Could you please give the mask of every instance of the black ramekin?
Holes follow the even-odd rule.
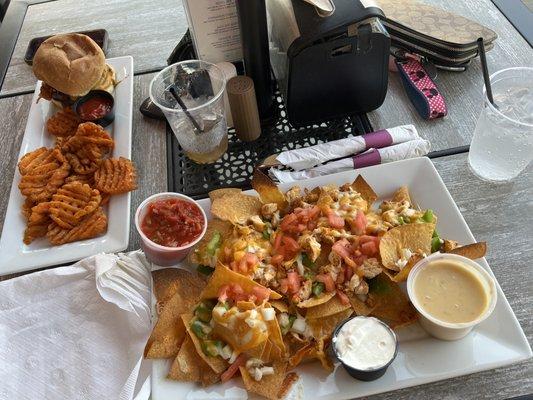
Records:
[[[336,338],[343,325],[354,318],[372,318],[384,326],[393,336],[395,343],[395,351],[390,361],[386,364],[375,369],[371,369],[363,370],[354,368],[344,363],[337,352],[336,341],[332,340],[332,346],[333,352],[338,360],[339,360],[347,372],[353,377],[362,381],[372,381],[377,379],[384,375],[387,369],[397,356],[398,348],[398,341],[394,332],[387,324],[376,318],[372,317],[354,316],[343,321],[333,330],[332,338]]]
[[[80,97],[72,106],[73,111],[85,122],[92,122],[105,127],[112,123],[115,117],[114,108],[114,99],[113,95],[106,91],[102,90],[93,90],[88,93],[84,96]],[[79,107],[90,99],[95,97],[104,98],[111,100],[111,110],[105,115],[101,118],[94,120],[89,120],[82,118],[78,111]]]

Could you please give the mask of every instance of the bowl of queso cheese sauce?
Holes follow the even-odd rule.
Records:
[[[395,333],[385,323],[374,317],[357,316],[348,319],[341,323],[334,331],[332,336],[333,352],[348,373],[353,377],[362,381],[373,381],[384,375],[388,367],[396,357],[398,349],[398,343]]]
[[[474,261],[458,255],[450,254],[435,254],[422,260],[414,266],[409,275],[407,283],[407,290],[412,303],[419,313],[421,325],[428,333],[437,338],[445,340],[456,340],[465,336],[478,324],[488,317],[494,309],[497,297],[496,287],[494,279],[487,271]]]
[[[187,196],[177,193],[166,192],[151,196],[142,202],[136,211],[135,224],[141,238],[141,246],[148,260],[158,265],[164,266],[175,265],[186,257],[191,248],[204,236],[207,226],[207,219],[204,211],[194,200]]]

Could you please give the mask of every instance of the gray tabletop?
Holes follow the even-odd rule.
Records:
[[[110,56],[133,54],[138,72],[134,79],[133,159],[138,169],[139,187],[132,195],[132,211],[147,196],[167,189],[166,162],[166,135],[164,123],[143,118],[136,110],[147,94],[148,84],[154,74],[141,72],[162,67],[170,51],[187,27],[178,1],[152,2],[144,10],[151,13],[160,4],[161,31],[151,31],[140,16],[144,1],[110,2],[100,0],[82,5],[89,11],[69,16],[79,3],[69,0],[60,0],[40,5],[49,7],[27,15],[33,19],[31,25],[27,20],[15,53],[25,47],[30,37],[53,32],[46,29],[47,25],[58,31],[80,30],[102,26],[110,31]],[[533,344],[533,323],[530,312],[533,301],[533,271],[529,263],[533,252],[531,216],[533,209],[533,172],[531,167],[510,184],[492,185],[480,181],[469,172],[465,154],[434,159],[435,165],[477,239],[489,242],[489,252],[487,258],[529,341]],[[445,90],[450,108],[450,116],[440,121],[426,122],[418,118],[404,94],[397,79],[391,78],[390,89],[384,106],[370,115],[373,126],[380,128],[414,122],[422,134],[432,141],[434,149],[444,149],[469,143],[476,116],[480,108],[481,86],[479,67],[475,63],[470,70],[462,74],[441,74],[438,85]],[[375,396],[371,399],[420,399],[435,398],[458,399],[501,399],[533,392],[533,362],[527,361],[511,366]],[[11,61],[11,96],[0,99],[0,142],[0,168],[3,172],[0,185],[0,230],[3,223],[11,185],[31,100],[31,94],[14,95],[33,88],[33,79],[27,66]],[[489,60],[495,63],[494,69],[511,66],[532,64],[532,51],[518,34],[488,0],[478,0],[454,5],[457,11],[487,24],[501,35],[496,47],[489,55]],[[129,29],[126,33],[112,26],[118,18],[132,23],[123,25],[123,29]],[[139,236],[132,230],[129,249],[138,248]],[[107,10],[96,18],[98,7],[109,3]],[[157,42],[158,50],[140,44]],[[175,32],[175,38],[168,39],[169,32]],[[177,15],[176,19],[164,19],[169,15]],[[149,36],[136,35],[142,31]],[[63,18],[56,17],[59,10]],[[455,94],[451,99],[447,92]],[[113,43],[121,45],[114,48]]]

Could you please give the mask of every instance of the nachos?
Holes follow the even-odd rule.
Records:
[[[413,323],[417,318],[416,312],[398,283],[406,280],[410,270],[417,261],[436,251],[456,252],[479,257],[485,255],[484,243],[460,247],[456,242],[441,239],[436,229],[437,216],[431,209],[420,209],[412,200],[407,187],[401,187],[388,199],[376,205],[377,194],[360,175],[354,182],[339,186],[323,186],[308,190],[296,186],[283,193],[266,175],[256,170],[252,185],[260,197],[248,195],[238,190],[219,190],[212,194],[211,214],[215,217],[210,221],[206,234],[189,257],[189,261],[196,265],[200,274],[207,277],[206,283],[199,277],[188,280],[188,286],[174,285],[179,302],[169,298],[149,341],[151,358],[168,357],[168,347],[157,342],[171,343],[174,361],[168,378],[208,385],[240,376],[246,389],[270,399],[282,398],[297,379],[293,369],[305,360],[318,360],[327,372],[332,372],[333,364],[327,351],[333,331],[338,324],[353,314],[376,316],[395,329]],[[167,324],[169,320],[174,322],[171,329],[157,326]],[[157,346],[166,349],[158,355]],[[161,332],[166,332],[168,336],[161,339]],[[190,287],[203,287],[195,292]]]

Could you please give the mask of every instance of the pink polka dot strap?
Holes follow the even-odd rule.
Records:
[[[429,119],[441,118],[447,115],[447,107],[444,99],[437,87],[420,62],[414,59],[407,59],[402,61],[394,60],[401,77],[403,85],[411,101],[422,118]]]

